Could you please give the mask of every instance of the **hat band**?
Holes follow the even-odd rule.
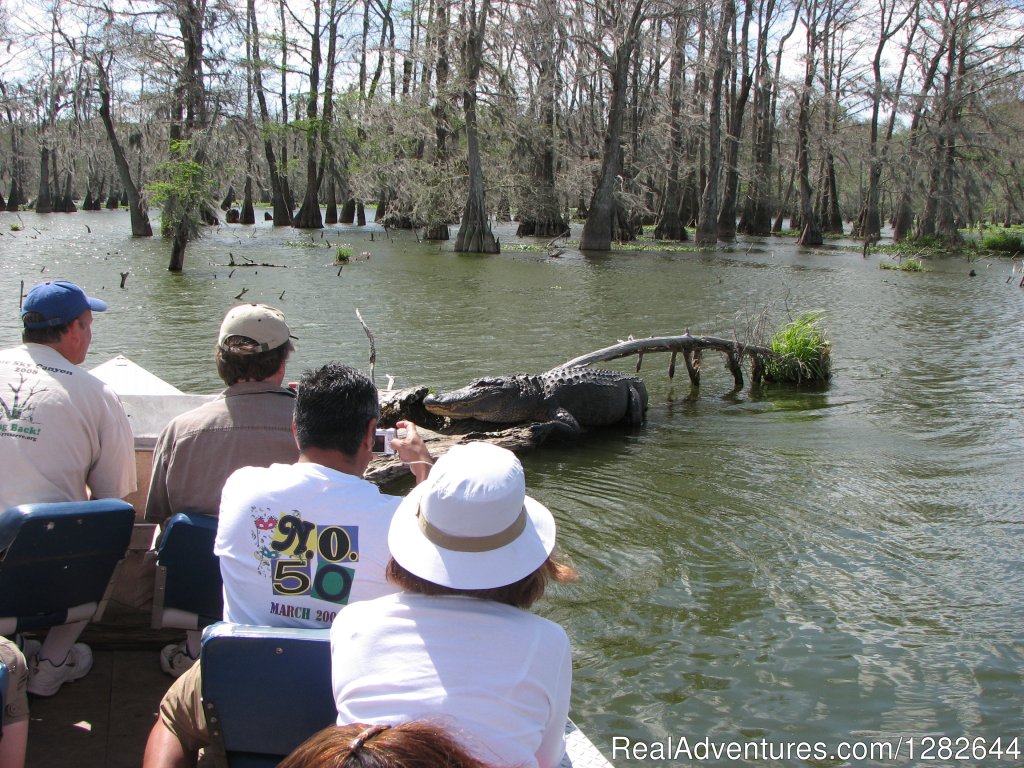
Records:
[[[486,552],[496,550],[509,544],[516,540],[525,529],[527,520],[525,505],[515,520],[506,528],[494,534],[483,536],[458,536],[445,533],[430,523],[422,512],[422,508],[418,508],[416,514],[420,529],[426,538],[432,543],[445,549],[462,552]]]
[[[25,328],[33,330],[54,327],[68,324],[71,322],[59,317],[55,318],[51,318],[43,321],[27,322],[23,323]]]
[[[219,343],[220,348],[233,354],[243,356],[260,354],[271,351],[280,347],[289,342],[289,338],[296,338],[290,336],[280,343],[272,347],[268,342],[261,342],[251,337],[245,336],[241,334],[231,334]],[[225,347],[223,341],[232,337],[246,339],[254,345],[251,349],[230,349]]]

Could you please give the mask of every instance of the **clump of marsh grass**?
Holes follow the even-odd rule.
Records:
[[[825,314],[820,311],[809,311],[801,314],[794,320],[778,328],[770,342],[770,347],[777,356],[764,362],[764,376],[767,381],[797,383],[804,382],[823,382],[829,380],[831,373],[831,343],[827,340],[822,323]]]
[[[904,260],[902,259],[898,262],[880,262],[880,268],[884,270],[895,270],[909,272],[923,272],[925,269],[921,260],[916,258],[911,257]]]
[[[982,247],[988,250],[995,251],[1013,253],[1018,253],[1024,251],[1024,235],[1003,230],[985,237],[982,242]]]
[[[353,247],[349,244],[343,244],[336,248],[335,264],[344,264],[349,263],[353,255]]]

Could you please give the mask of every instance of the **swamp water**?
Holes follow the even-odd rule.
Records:
[[[506,252],[495,256],[459,255],[402,231],[334,226],[316,233],[225,225],[189,247],[184,275],[166,273],[169,246],[158,238],[132,241],[125,212],[0,215],[1,339],[5,347],[18,341],[17,294],[42,279],[71,278],[112,305],[96,322],[88,367],[121,353],[187,392],[219,389],[211,352],[220,319],[237,296],[282,307],[299,341],[288,377],[333,358],[368,370],[368,343],[353,310],[358,307],[376,338],[378,385],[455,388],[481,375],[539,371],[634,335],[741,335],[767,306],[775,324],[790,310],[822,309],[833,347],[834,381],[822,391],[769,387],[736,391],[719,355],[706,354],[699,394],[692,395],[681,361],[675,382],[667,378],[668,355],[648,355],[641,373],[652,396],[645,426],[590,435],[574,446],[548,446],[523,456],[530,492],[555,511],[561,545],[577,564],[582,580],[545,598],[538,610],[566,627],[574,645],[573,719],[616,765],[689,765],[682,740],[691,752],[757,743],[763,751],[700,764],[838,766],[812,749],[819,742],[830,755],[848,741],[858,754],[845,765],[880,765],[902,737],[898,765],[1024,765],[1024,500],[1020,463],[1024,452],[1024,296],[1005,261],[932,260],[921,275],[880,270],[885,257],[842,248],[800,249],[787,240],[746,241],[703,253],[623,252],[585,256],[514,250],[514,225],[497,228]],[[355,258],[338,273],[335,250],[350,244]],[[999,738],[1003,759],[983,755]],[[628,371],[633,359],[609,365]]]

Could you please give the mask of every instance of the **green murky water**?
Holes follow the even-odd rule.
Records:
[[[592,436],[573,447],[547,447],[524,457],[531,492],[556,512],[562,544],[581,570],[582,581],[545,600],[541,611],[566,625],[575,648],[574,720],[617,765],[685,765],[689,759],[637,759],[622,739],[678,748],[680,742],[792,744],[790,758],[723,759],[706,764],[837,765],[840,760],[794,758],[796,744],[855,742],[862,753],[851,765],[885,765],[865,754],[872,741],[898,742],[901,765],[1022,765],[1024,758],[982,759],[977,746],[1024,739],[1024,497],[1020,464],[1024,449],[1024,295],[1005,260],[968,264],[962,258],[931,262],[923,275],[879,270],[880,257],[836,249],[800,250],[788,242],[751,241],[705,253],[546,254],[511,251],[488,257],[458,255],[403,232],[337,227],[313,234],[227,225],[189,248],[186,275],[168,275],[166,243],[130,240],[125,213],[38,216],[0,214],[1,342],[16,342],[18,281],[69,277],[110,302],[112,311],[96,320],[91,365],[121,352],[184,390],[215,391],[212,346],[220,319],[237,295],[283,307],[299,340],[291,374],[333,358],[367,368],[367,342],[353,310],[358,307],[376,336],[378,382],[451,388],[487,373],[537,372],[625,337],[682,333],[745,334],[749,319],[770,305],[778,321],[784,310],[823,309],[834,346],[834,383],[823,391],[733,389],[719,356],[706,356],[701,389],[695,398],[684,375],[669,382],[666,356],[647,356],[642,373],[652,397],[645,427]],[[333,251],[342,242],[370,255],[337,271]],[[950,751],[921,738],[950,736]],[[228,266],[230,258],[282,266]],[[498,228],[507,247],[515,229]]]

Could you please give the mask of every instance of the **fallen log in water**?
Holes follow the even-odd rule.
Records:
[[[742,361],[745,355],[752,359],[752,375],[755,385],[762,381],[765,360],[779,358],[771,348],[718,337],[702,336],[692,336],[687,333],[680,336],[654,337],[635,339],[631,338],[613,345],[570,360],[558,367],[588,366],[598,362],[605,362],[635,355],[639,356],[636,370],[639,374],[643,354],[650,352],[668,352],[672,354],[668,375],[674,378],[676,355],[682,352],[689,377],[693,386],[699,386],[701,355],[703,350],[708,349],[721,352],[726,356],[726,364],[733,376],[737,390],[743,386]]]
[[[491,442],[519,453],[537,447],[543,439],[533,423],[513,424],[492,424],[471,419],[450,420],[439,417],[427,411],[423,402],[429,391],[425,384],[396,390],[381,391],[381,427],[393,427],[398,421],[407,420],[415,423],[435,459],[444,454],[452,445],[477,440]],[[582,367],[636,355],[639,359],[635,370],[639,373],[644,353],[666,352],[672,354],[668,374],[671,379],[674,375],[677,355],[682,354],[692,386],[699,386],[702,354],[704,350],[721,352],[739,390],[743,385],[742,363],[745,356],[752,360],[752,376],[755,384],[762,382],[765,362],[780,358],[771,348],[718,337],[687,335],[655,337],[628,340],[572,359],[552,369],[549,373],[565,368]],[[412,476],[396,456],[377,456],[372,461],[364,477],[379,485],[387,485]]]

